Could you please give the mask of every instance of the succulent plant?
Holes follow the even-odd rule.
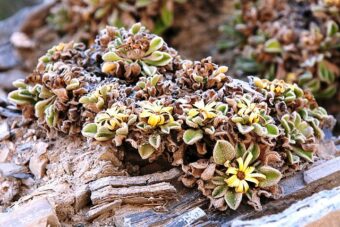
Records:
[[[98,141],[107,141],[112,139],[116,146],[120,146],[123,140],[125,139],[129,132],[129,126],[136,122],[137,118],[137,115],[133,114],[131,109],[129,109],[125,106],[120,103],[116,103],[108,109],[97,114],[95,118],[93,123],[86,124],[82,130],[82,134],[86,137],[93,138]]]
[[[185,123],[191,128],[184,131],[183,138],[184,142],[189,145],[192,145],[203,138],[204,132],[210,135],[214,133],[215,129],[213,125],[214,118],[219,115],[224,114],[228,111],[228,107],[226,104],[213,102],[207,103],[205,104],[203,100],[200,100],[193,104],[192,108],[188,108],[185,110],[186,114]]]
[[[216,208],[224,209],[228,207],[231,209],[236,210],[239,206],[242,200],[244,194],[250,197],[251,191],[257,188],[262,188],[271,187],[275,185],[280,181],[282,174],[277,170],[269,166],[261,166],[260,162],[257,161],[260,155],[260,149],[258,145],[253,143],[249,145],[247,149],[245,145],[241,143],[237,144],[236,148],[227,141],[222,140],[218,140],[215,145],[213,153],[214,162],[218,165],[222,166],[223,171],[221,170],[216,170],[216,175],[210,180],[215,186],[211,194],[213,200],[223,199],[222,204],[226,203],[227,207],[218,203],[221,206]]]
[[[69,43],[57,45],[41,58],[35,70],[23,81],[19,81],[14,84],[18,89],[8,96],[27,117],[33,110],[38,123],[51,137],[58,134],[49,131],[71,134],[80,134],[91,139],[86,143],[96,142],[98,146],[109,144],[127,156],[137,151],[141,158],[156,163],[161,155],[175,166],[180,166],[184,173],[181,180],[186,187],[197,187],[206,197],[210,198],[213,206],[222,210],[228,208],[237,209],[243,197],[248,197],[248,203],[256,209],[261,209],[260,198],[263,195],[276,199],[280,192],[277,184],[287,171],[293,172],[306,167],[313,159],[318,143],[323,137],[322,129],[326,126],[331,126],[333,119],[323,108],[319,107],[310,92],[304,91],[295,84],[291,84],[278,80],[270,81],[252,77],[249,83],[226,77],[227,67],[214,64],[210,58],[195,62],[181,59],[177,52],[169,47],[157,36],[150,34],[137,23],[129,30],[107,27],[100,33],[92,47],[87,50],[83,44]],[[115,63],[116,70],[112,70],[112,78],[105,72]],[[163,59],[168,54],[172,60]],[[276,46],[273,40],[269,47]],[[140,70],[132,71],[137,66]]]
[[[233,19],[224,27],[227,37],[225,42],[235,48],[236,65],[241,74],[258,74],[270,80],[277,79],[283,79],[288,82],[296,82],[303,88],[312,91],[316,98],[327,99],[334,97],[338,89],[339,84],[337,79],[340,75],[339,63],[338,59],[339,55],[338,46],[340,30],[339,6],[336,1],[304,1],[298,2],[285,0],[281,1],[277,0],[269,2],[265,0],[259,0],[255,1],[238,1],[235,5],[235,11]],[[305,12],[310,12],[307,16],[303,17]]]
[[[147,101],[141,102],[138,104],[142,107],[142,111],[139,115],[139,122],[137,123],[137,127],[148,134],[150,134],[147,141],[143,142],[138,148],[139,153],[143,159],[149,158],[157,149],[160,149],[161,141],[161,136],[164,134],[169,134],[173,130],[177,130],[181,129],[181,124],[179,121],[175,121],[172,115],[173,107],[171,106],[164,106],[161,100],[157,100],[152,103]]]
[[[182,65],[183,69],[178,71],[176,74],[178,83],[193,90],[202,89],[209,89],[214,87],[218,88],[218,89],[222,87],[224,83],[228,81],[228,76],[227,78],[226,74],[228,70],[228,67],[224,66],[219,67],[213,63],[211,57],[200,60],[202,61],[184,61]]]
[[[294,154],[307,160],[308,161],[312,161],[313,159],[312,160],[313,151],[301,148],[301,145],[306,144],[310,138],[311,139],[314,135],[314,131],[313,127],[308,124],[308,122],[304,121],[301,117],[299,113],[295,112],[291,113],[293,114],[288,115],[288,114],[283,116],[281,120],[281,123],[285,130],[286,135],[290,146],[289,147],[293,152]],[[297,160],[299,159],[293,157],[289,159],[293,160]],[[289,157],[293,156],[289,153]],[[289,150],[288,153],[290,152]]]
[[[10,92],[8,96],[9,100],[13,102],[18,105],[33,105],[39,101],[39,95],[41,91],[41,85],[37,84],[38,85],[31,86],[25,83],[25,81],[21,79],[17,80],[12,84],[17,88],[17,90]]]
[[[264,79],[255,78],[253,82],[256,87],[263,90],[274,93],[274,96],[283,100],[286,102],[290,102],[298,98],[303,97],[304,93],[302,89],[300,88],[295,84],[289,84],[281,80],[273,79],[275,80],[271,81]]]
[[[97,113],[106,108],[107,108],[108,104],[108,100],[110,96],[114,93],[118,93],[118,88],[119,84],[117,83],[109,83],[111,84],[106,84],[102,86],[100,86],[94,91],[86,95],[81,97],[78,101],[83,104],[85,108]]]
[[[153,76],[157,71],[157,66],[164,66],[168,64],[172,61],[172,57],[169,53],[162,51],[164,43],[163,38],[156,36],[151,37],[144,34],[145,28],[139,23],[133,25],[128,34],[120,34],[114,41],[109,44],[109,51],[102,56],[104,62],[102,68],[102,72],[114,75],[119,75],[120,66],[120,62],[129,63],[129,69],[125,71],[125,78],[128,72],[131,73],[131,79],[139,75],[140,73],[145,76]]]
[[[265,106],[261,105],[262,104],[252,102],[252,97],[246,94],[238,98],[237,105],[237,113],[230,119],[235,122],[240,133],[245,134],[249,133],[253,131],[259,136],[276,137],[279,135],[279,131],[278,127],[274,124],[273,119],[266,113]]]

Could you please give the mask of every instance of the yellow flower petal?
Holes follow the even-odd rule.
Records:
[[[152,126],[153,127],[155,127],[158,123],[160,120],[160,116],[154,115],[154,114],[150,116],[148,120],[148,124]]]
[[[253,155],[249,152],[244,163],[244,167],[242,168],[245,168],[241,170],[240,168],[241,171],[245,171],[249,165],[249,164],[253,157]]]
[[[236,192],[241,193],[245,192],[244,191],[244,188],[243,181],[240,181],[240,182],[236,188]]]
[[[259,182],[257,179],[252,177],[247,176],[246,175],[245,180],[250,182],[255,183],[256,186],[258,186]]]
[[[188,116],[191,117],[197,116],[199,113],[196,109],[192,109],[188,111]]]
[[[148,117],[152,115],[152,113],[148,112],[150,111],[145,110],[143,112],[142,110],[142,114],[141,112],[139,116],[142,118]]]
[[[237,187],[239,185],[240,181],[237,177],[238,176],[234,175],[233,176],[225,180],[225,181],[229,187]]]
[[[244,192],[244,193],[248,191],[249,189],[249,185],[244,179],[241,183],[243,184]]]
[[[226,172],[228,174],[237,174],[238,171],[237,168],[233,167],[229,167]]]
[[[246,175],[251,174],[255,169],[255,168],[251,166],[251,167],[246,168],[244,172],[245,174]]]
[[[239,165],[239,169],[240,171],[244,171],[244,163],[242,158],[241,157],[237,159],[238,165]]]

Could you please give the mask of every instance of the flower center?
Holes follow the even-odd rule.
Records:
[[[241,171],[238,171],[236,175],[239,180],[243,180],[245,177],[245,173]]]

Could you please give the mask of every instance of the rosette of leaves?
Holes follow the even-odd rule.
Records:
[[[87,82],[84,81],[83,78],[74,78],[65,81],[65,87],[54,87],[50,89],[47,86],[43,85],[39,96],[40,101],[35,104],[35,116],[39,119],[41,123],[45,123],[50,128],[54,128],[62,131],[66,133],[69,132],[72,134],[78,132],[80,126],[79,117],[79,112],[77,98],[87,93]]]
[[[177,130],[181,129],[181,123],[175,120],[172,114],[173,108],[172,106],[165,106],[162,104],[162,100],[157,100],[153,102],[145,101],[139,103],[142,109],[139,115],[139,121],[136,125],[138,129],[142,130],[147,138],[145,142],[145,139],[138,147],[138,151],[140,155],[144,160],[152,156],[156,151],[160,151],[160,149],[165,149],[161,146],[162,136],[168,136],[172,130]]]
[[[224,210],[228,208],[235,210],[238,208],[241,203],[243,197],[247,197],[249,201],[253,198],[252,194],[256,193],[258,189],[265,190],[271,187],[277,186],[282,177],[280,171],[270,166],[263,165],[259,159],[261,151],[259,145],[255,143],[252,143],[247,146],[242,143],[238,143],[235,147],[226,140],[218,140],[215,145],[213,152],[213,161],[217,164],[215,174],[210,180],[212,189],[211,196],[212,204],[216,206],[219,209]]]
[[[226,74],[228,67],[224,66],[218,66],[212,62],[211,57],[201,59],[203,60],[199,61],[192,62],[194,61],[185,60],[182,64],[182,70],[176,71],[176,76],[179,84],[190,89],[195,90],[201,89],[204,90],[214,88],[220,89],[224,84],[224,83],[228,81]]]
[[[120,146],[125,138],[126,138],[129,132],[129,127],[137,121],[137,115],[133,114],[131,109],[128,108],[120,103],[116,103],[110,107],[110,108],[98,113],[95,118],[93,123],[89,123],[84,126],[82,130],[82,135],[86,137],[93,138],[98,141],[105,141],[112,140],[116,146]]]
[[[165,95],[171,95],[176,89],[177,91],[177,85],[172,82],[173,81],[165,80],[162,74],[156,74],[151,77],[141,77],[134,88],[135,92],[136,90],[136,96],[135,94],[136,99],[142,99],[146,100],[150,98],[151,97],[155,97]]]
[[[185,122],[189,127],[189,129],[185,130],[183,136],[183,140],[187,145],[191,145],[196,144],[202,139],[205,133],[209,135],[214,134],[215,130],[213,123],[214,119],[218,116],[225,115],[228,111],[228,105],[222,103],[212,102],[206,103],[202,100],[201,100],[194,103],[191,108],[185,108]]]
[[[20,79],[13,82],[13,86],[17,88],[17,90],[15,90],[9,93],[8,96],[9,101],[10,101],[20,106],[25,105],[35,105],[39,100],[39,95],[41,91],[42,86],[39,84],[32,86],[26,83],[24,79]]]
[[[308,89],[314,94],[316,98],[329,98],[334,96],[337,90],[338,85],[336,82],[336,75],[339,74],[339,70],[334,67],[332,67],[332,64],[325,60],[318,63],[316,63],[313,69],[316,72],[307,71],[302,74],[299,78],[299,83],[303,88]]]
[[[102,56],[104,62],[102,66],[102,72],[119,77],[124,78],[128,81],[135,81],[140,75],[147,76],[151,76],[155,75],[157,71],[157,67],[166,66],[172,61],[172,57],[166,50],[165,44],[162,38],[155,35],[151,35],[145,32],[145,28],[139,23],[133,25],[127,35],[122,29],[120,34],[114,40],[109,43],[108,52]]]
[[[340,24],[339,9],[336,5],[335,1],[304,1],[297,3],[294,1],[272,1],[261,0],[257,1],[237,1],[234,19],[223,29],[228,33],[233,34],[228,36],[224,43],[231,44],[235,47],[236,68],[244,75],[251,73],[261,75],[266,78],[272,80],[276,78],[281,78],[290,83],[295,82],[305,89],[310,89],[316,98],[324,99],[328,99],[334,96],[337,92],[339,84],[337,79],[340,75],[338,46],[340,34]],[[304,12],[312,12],[307,16],[303,17]],[[300,20],[303,25],[295,23]]]
[[[79,99],[79,103],[83,104],[83,106],[87,109],[96,113],[97,113],[107,108],[109,104],[109,100],[114,93],[116,94],[119,92],[118,89],[119,84],[117,83],[110,83],[98,87],[92,92],[84,96],[83,96]]]
[[[306,120],[303,120],[298,112],[292,112],[294,113],[284,115],[281,119],[281,124],[285,131],[285,135],[289,143],[287,153],[289,162],[293,164],[299,162],[301,158],[311,162],[313,161],[313,150],[308,150],[303,148],[309,143],[315,143],[315,139],[314,135],[315,133],[313,128],[316,128],[317,130],[316,134],[319,134],[319,136],[322,136],[322,131],[318,128],[319,124],[319,121],[312,117],[307,114],[309,113],[303,110],[302,114]]]
[[[50,10],[47,20],[48,25],[58,32],[63,33],[72,34],[76,33],[89,44],[92,42],[91,37],[95,36],[98,29],[107,25],[121,27],[130,26],[133,22],[141,21],[148,29],[157,34],[160,34],[164,32],[173,24],[174,18],[174,7],[178,4],[183,4],[187,0],[142,0],[130,1],[126,0],[112,1],[105,0],[95,1],[90,0],[82,1],[67,0],[56,3]]]
[[[271,116],[267,115],[266,111],[267,105],[263,105],[260,103],[253,103],[252,98],[249,94],[245,94],[237,98],[237,111],[231,119],[237,125],[238,131],[242,134],[247,134],[251,132],[255,133],[259,136],[274,138],[279,135],[279,130]]]
[[[270,81],[266,79],[260,79],[256,77],[252,79],[255,86],[256,87],[264,91],[273,93],[274,95],[277,99],[281,99],[287,103],[291,102],[297,99],[297,98],[301,98],[304,97],[304,93],[302,89],[295,84],[289,84],[281,80],[274,79],[273,81]]]

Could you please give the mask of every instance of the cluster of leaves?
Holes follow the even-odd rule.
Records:
[[[151,34],[141,24],[135,24],[128,30],[109,26],[99,34],[93,46],[87,50],[80,44],[59,44],[42,57],[35,71],[23,81],[15,82],[17,89],[8,96],[24,113],[33,110],[41,125],[47,129],[71,133],[80,132],[74,129],[81,127],[82,135],[98,143],[110,143],[116,148],[126,152],[126,156],[136,151],[142,159],[153,161],[163,155],[175,166],[181,166],[184,173],[181,179],[184,185],[191,187],[197,185],[204,195],[211,199],[212,205],[220,210],[237,209],[243,198],[247,198],[249,204],[257,209],[261,208],[260,195],[276,198],[280,193],[278,183],[288,169],[295,171],[304,167],[306,163],[312,162],[318,142],[323,136],[322,127],[329,124],[331,118],[316,102],[311,94],[302,90],[296,84],[292,85],[279,80],[271,81],[251,77],[249,83],[238,81],[226,75],[228,67],[215,65],[209,57],[195,62],[184,60],[158,36]]]
[[[87,40],[90,44],[93,40],[93,37],[97,34],[98,30],[108,25],[119,27],[130,26],[140,20],[150,30],[157,34],[160,34],[167,30],[172,24],[174,19],[174,8],[176,4],[182,4],[186,2],[186,0],[134,0],[136,1],[120,0],[62,0],[53,6],[50,11],[47,21],[52,28],[61,33],[72,34],[76,33],[80,36],[80,40]]]
[[[305,89],[312,91],[316,98],[331,98],[336,94],[339,84],[338,84],[340,73],[339,63],[340,19],[340,7],[338,1],[326,0],[311,0],[303,1],[273,0],[275,1],[261,0],[252,1],[244,0],[236,0],[235,9],[236,7],[234,18],[223,30],[228,34],[228,38],[220,43],[220,48],[233,48],[237,57],[236,64],[239,71],[243,74],[256,73],[266,78],[271,80],[275,78],[282,79],[288,82],[295,82]]]

